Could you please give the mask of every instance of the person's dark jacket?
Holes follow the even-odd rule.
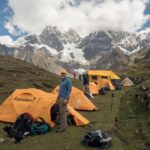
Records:
[[[85,75],[84,73],[83,78],[83,84],[85,85],[89,85],[89,82],[88,75]]]

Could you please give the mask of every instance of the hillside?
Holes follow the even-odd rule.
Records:
[[[125,89],[126,91],[120,101],[119,111],[118,116],[117,122],[115,124],[116,129],[115,129],[117,134],[120,138],[124,144],[122,145],[128,145],[126,150],[133,150],[131,149],[142,150],[149,150],[150,146],[150,111],[145,111],[145,105],[141,97],[139,100],[136,95],[140,93],[137,90],[135,85],[134,87],[127,89]],[[136,63],[136,64],[118,71],[119,74],[120,72],[120,75],[124,75],[129,77],[135,82],[133,83],[142,84],[146,86],[146,87],[150,88],[150,63],[149,59],[145,59],[141,61]],[[143,92],[141,91],[140,91],[141,94]]]
[[[9,57],[4,56],[0,56],[0,94],[1,96],[0,101],[4,98],[5,98],[12,92],[17,88],[28,88],[33,87],[45,90],[46,91],[51,91],[59,82],[59,78],[56,74],[50,73],[33,65],[24,61],[19,60]]]
[[[140,83],[144,82],[143,83],[149,86],[150,84],[150,63],[149,59],[145,59],[141,60],[142,61],[136,63],[136,64],[126,67],[125,67],[121,69],[117,70],[120,75],[128,76],[134,80],[134,81],[138,83],[138,82]]]

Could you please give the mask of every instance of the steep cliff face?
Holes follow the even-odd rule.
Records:
[[[130,57],[129,56],[124,54],[124,52],[122,52],[119,48],[115,48],[113,49],[107,53],[102,56],[97,62],[95,66],[96,66],[96,69],[113,69],[120,68],[124,66],[128,65],[129,61],[130,61]]]

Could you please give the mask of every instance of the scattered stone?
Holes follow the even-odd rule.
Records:
[[[4,143],[6,140],[7,139],[1,138],[0,139],[0,143]]]
[[[136,115],[129,115],[128,118],[132,119],[136,119],[137,118]]]
[[[131,103],[129,102],[131,101],[126,101],[127,104]]]

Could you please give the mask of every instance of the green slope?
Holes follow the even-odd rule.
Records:
[[[51,91],[59,82],[59,77],[56,75],[52,73],[50,73],[46,71],[28,63],[24,61],[19,60],[9,57],[4,56],[0,56],[0,93],[1,97],[0,98],[0,102],[16,89],[19,88],[29,88],[33,87],[45,90],[46,91]]]
[[[125,146],[126,145],[127,145],[126,149],[129,150],[149,150],[150,148],[150,109],[149,111],[145,111],[145,106],[141,99],[137,99],[136,94],[138,94],[136,87],[135,85],[134,87],[127,89],[125,89],[126,91],[123,97],[121,98],[120,103],[118,117],[118,122],[115,123],[116,127],[116,132],[122,140]],[[118,72],[121,74],[123,74],[128,76],[136,82],[145,85],[145,86],[150,88],[150,63],[149,59],[138,62],[136,65],[123,69]]]
[[[127,91],[125,94],[124,98],[121,99],[118,117],[118,122],[116,122],[116,132],[122,140],[125,146],[126,145],[127,145],[126,149],[129,150],[149,150],[150,148],[150,111],[145,111],[145,107],[143,103],[138,100],[135,94],[136,93],[135,89],[130,89],[130,91]]]

